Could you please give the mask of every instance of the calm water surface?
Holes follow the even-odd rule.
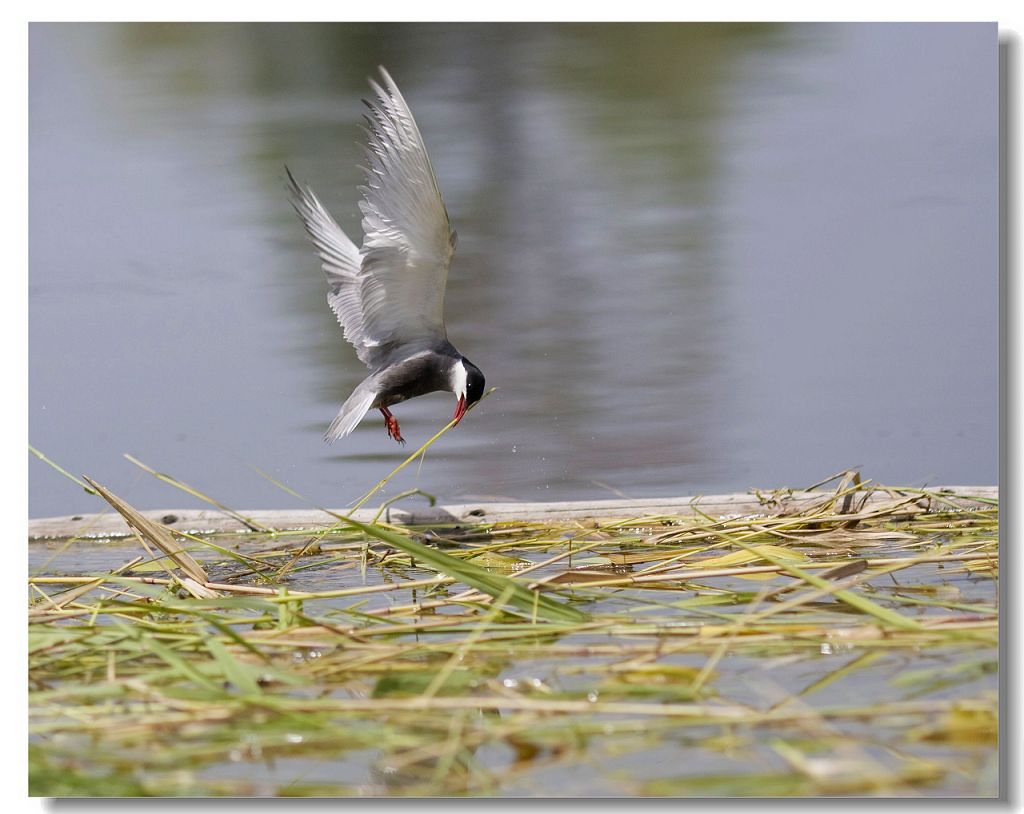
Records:
[[[383,62],[403,88],[423,132],[460,242],[448,289],[448,334],[499,389],[436,447],[422,467],[397,477],[391,493],[418,486],[445,500],[485,496],[527,500],[707,493],[810,483],[848,466],[889,483],[995,483],[997,479],[997,45],[994,25],[553,26],[443,25],[96,25],[33,25],[30,41],[30,441],[72,472],[90,474],[142,508],[198,505],[121,458],[126,451],[232,505],[271,508],[301,504],[258,473],[259,469],[320,505],[344,506],[405,458],[376,415],[334,447],[320,440],[338,406],[365,373],[326,307],[323,275],[282,190],[283,164],[313,185],[351,237],[358,238],[359,124],[367,75]],[[32,517],[97,510],[100,504],[34,458],[29,468]],[[413,449],[445,423],[455,406],[447,393],[401,405],[396,412]]]

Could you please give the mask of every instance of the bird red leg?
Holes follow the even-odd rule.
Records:
[[[379,407],[380,410],[385,419],[387,429],[389,436],[404,446],[406,442],[401,435],[399,425],[397,420],[387,407]]]

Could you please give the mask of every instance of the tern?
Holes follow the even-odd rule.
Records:
[[[358,358],[372,371],[347,398],[324,436],[330,443],[351,433],[370,409],[381,410],[390,437],[404,445],[399,423],[388,407],[435,390],[452,392],[458,401],[452,420],[457,424],[484,393],[484,374],[448,341],[443,315],[445,287],[456,241],[425,145],[410,108],[387,70],[379,68],[385,86],[368,79],[377,100],[363,100],[367,108],[365,185],[360,186],[363,242],[358,250],[308,186],[301,188],[286,166],[291,201],[320,256],[329,287],[328,302]]]

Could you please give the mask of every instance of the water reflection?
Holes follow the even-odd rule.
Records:
[[[888,481],[996,481],[995,29],[991,26],[475,25],[33,25],[31,32],[30,440],[74,472],[89,472],[141,506],[195,505],[118,459],[126,450],[236,506],[289,506],[295,501],[251,470],[257,466],[320,504],[343,505],[392,468],[403,456],[374,419],[338,446],[322,447],[319,437],[340,403],[364,374],[326,307],[322,275],[282,192],[282,163],[314,185],[346,231],[358,236],[359,120],[366,78],[380,62],[397,78],[418,117],[460,242],[447,293],[449,335],[500,389],[395,489],[417,485],[444,498],[481,495],[534,499],[727,491],[758,485],[810,482],[850,464]],[[95,510],[93,501],[33,462],[30,511],[33,516]],[[412,444],[425,439],[451,415],[449,400],[440,394],[401,406],[398,416]]]

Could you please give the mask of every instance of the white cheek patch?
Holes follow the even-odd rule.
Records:
[[[461,360],[452,367],[450,375],[450,382],[451,390],[457,398],[463,398],[466,396],[467,384],[467,372],[465,366]]]

